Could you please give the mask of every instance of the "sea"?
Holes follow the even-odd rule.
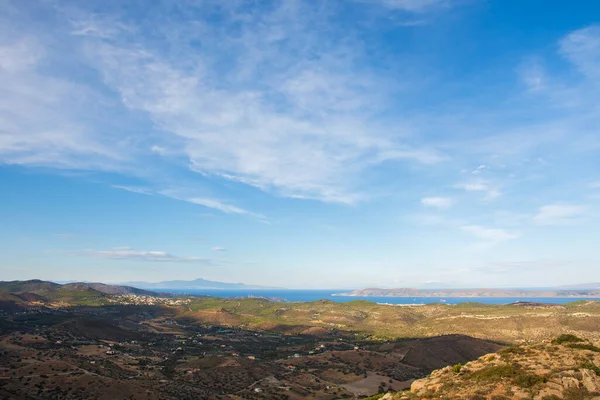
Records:
[[[364,297],[356,296],[335,296],[334,294],[346,292],[350,292],[351,290],[336,289],[332,290],[241,290],[220,290],[216,289],[202,290],[182,290],[160,289],[161,292],[167,292],[175,294],[184,295],[209,296],[223,298],[250,298],[254,297],[265,298],[277,301],[294,302],[309,302],[321,300],[327,300],[342,303],[360,300],[366,300],[374,303],[396,305],[450,304],[458,304],[468,302],[487,304],[508,304],[518,302],[531,302],[553,304],[563,304],[580,300],[600,300],[600,298],[585,298],[571,297],[567,298],[549,297],[542,298],[538,297],[465,297],[388,297],[368,296]]]

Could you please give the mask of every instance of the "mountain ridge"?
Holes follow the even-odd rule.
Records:
[[[59,295],[74,292],[89,292],[100,296],[105,295],[125,295],[130,294],[152,296],[163,296],[163,294],[130,286],[120,285],[110,285],[102,283],[78,282],[62,284],[36,279],[22,281],[0,281],[0,292],[13,293],[29,293],[44,296],[48,296]]]
[[[249,285],[242,283],[231,283],[212,281],[201,278],[198,278],[193,280],[175,280],[156,282],[152,282],[134,281],[124,282],[121,284],[147,289],[168,289],[189,290],[212,289],[219,289],[223,290],[228,289],[257,289],[255,290],[264,289],[282,289],[284,288],[255,285]]]

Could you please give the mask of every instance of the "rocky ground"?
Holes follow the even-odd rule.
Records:
[[[428,377],[413,382],[410,391],[387,394],[373,397],[383,400],[394,399],[435,399],[504,400],[513,399],[554,400],[558,399],[575,400],[600,399],[600,349],[598,341],[582,339],[572,335],[563,335],[552,341],[534,345],[508,347],[498,352],[486,355],[464,365],[457,364],[434,371]]]
[[[457,335],[384,341],[375,341],[363,338],[356,334],[337,330],[310,330],[303,334],[288,334],[203,324],[194,321],[177,319],[175,311],[165,306],[110,305],[101,307],[43,308],[36,307],[13,312],[6,311],[0,318],[0,399],[107,399],[209,399],[213,400],[316,399],[362,398],[379,392],[405,390],[412,382],[445,365],[472,360],[501,348],[498,343]]]

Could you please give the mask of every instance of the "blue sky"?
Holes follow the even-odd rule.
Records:
[[[0,279],[40,279],[118,282],[132,280],[204,279],[299,288],[330,288],[428,286],[544,286],[600,281],[600,257],[597,251],[600,223],[600,4],[594,1],[438,0],[256,1],[237,0],[137,1],[0,1]]]

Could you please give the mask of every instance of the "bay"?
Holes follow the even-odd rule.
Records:
[[[549,297],[455,297],[384,297],[370,296],[366,297],[334,296],[334,294],[351,291],[342,289],[320,290],[260,290],[256,289],[252,290],[243,289],[231,290],[208,289],[204,290],[188,290],[160,289],[161,292],[167,292],[180,295],[186,294],[200,296],[207,296],[225,298],[258,297],[290,302],[309,302],[321,300],[329,300],[334,302],[343,303],[359,300],[365,300],[370,302],[397,305],[442,303],[447,304],[458,304],[468,302],[487,304],[508,304],[516,302],[530,302],[554,304],[563,304],[580,300],[600,300],[600,298],[585,298],[571,297],[567,298]]]

